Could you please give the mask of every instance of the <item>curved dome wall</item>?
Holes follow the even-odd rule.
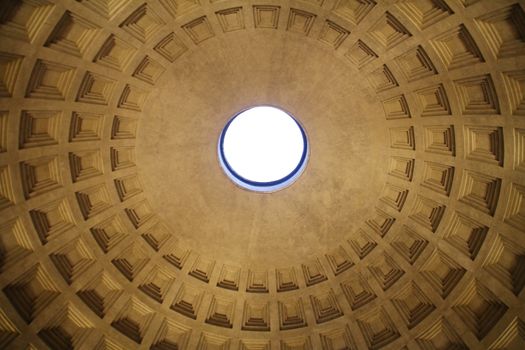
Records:
[[[524,347],[525,219],[525,4],[520,1],[424,0],[389,1],[357,0],[262,1],[122,0],[9,0],[0,4],[0,342],[0,348],[27,349],[461,349],[519,349]],[[258,104],[276,105],[292,113],[305,127],[311,147],[310,162],[298,181],[288,188],[268,195],[239,189],[223,174],[216,156],[217,138],[227,120],[241,109]]]

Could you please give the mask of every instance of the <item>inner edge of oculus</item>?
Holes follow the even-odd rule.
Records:
[[[221,132],[218,145],[218,151],[220,164],[226,174],[234,183],[243,188],[257,192],[274,192],[289,186],[290,185],[295,182],[305,169],[309,152],[309,147],[306,134],[300,123],[289,113],[277,107],[269,105],[260,105],[248,108],[247,108],[239,112],[229,120]],[[227,131],[232,122],[241,114],[256,107],[271,107],[279,110],[283,112],[296,123],[301,133],[303,144],[303,149],[300,160],[295,168],[287,175],[280,179],[267,182],[262,182],[250,180],[242,176],[235,171],[227,161],[224,151],[224,139]]]

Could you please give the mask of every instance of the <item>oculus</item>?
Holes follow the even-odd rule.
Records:
[[[291,185],[300,175],[306,166],[308,155],[308,144],[306,134],[301,125],[288,113],[278,108],[270,106],[257,106],[245,110],[237,114],[228,121],[219,138],[218,149],[220,163],[227,176],[240,187],[257,192],[273,192]]]

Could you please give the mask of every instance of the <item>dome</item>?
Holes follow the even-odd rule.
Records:
[[[0,349],[222,349],[259,350],[266,349],[525,349],[525,2],[513,0],[270,0],[258,1],[223,0],[7,0],[0,7]],[[277,191],[250,191],[231,180],[218,151],[222,132],[234,116],[255,106],[275,106],[293,117],[303,134],[305,164],[291,181]]]

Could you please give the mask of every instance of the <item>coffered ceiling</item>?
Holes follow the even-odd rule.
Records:
[[[522,349],[525,343],[525,2],[513,0],[262,0],[6,0],[0,6],[0,349],[246,349]],[[273,105],[288,111],[304,126],[310,145],[309,164],[294,185],[273,193],[255,193],[237,187],[223,172],[217,158],[217,141],[222,128],[233,115],[254,105]]]

